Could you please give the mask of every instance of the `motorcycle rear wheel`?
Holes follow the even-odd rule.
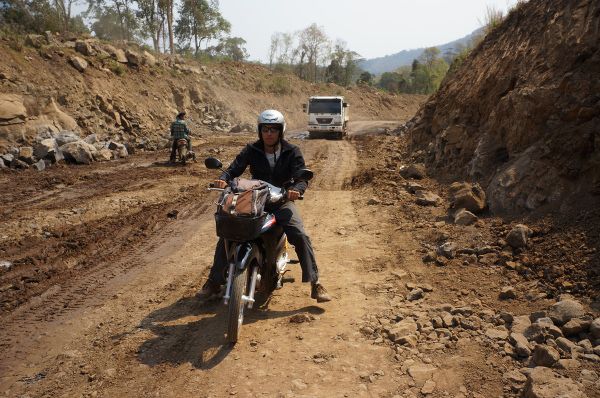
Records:
[[[227,342],[235,344],[238,340],[242,324],[243,324],[243,315],[245,304],[241,297],[246,293],[248,278],[248,269],[247,267],[242,271],[236,271],[232,283],[229,303],[227,337]]]

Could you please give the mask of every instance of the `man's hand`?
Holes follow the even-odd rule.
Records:
[[[300,196],[300,192],[293,190],[288,190],[287,193],[287,197],[289,201],[293,201],[297,200]]]
[[[223,180],[215,180],[213,181],[213,185],[216,189],[217,188],[223,189],[227,187],[227,182]]]

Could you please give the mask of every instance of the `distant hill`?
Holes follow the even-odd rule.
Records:
[[[402,66],[412,64],[413,60],[419,57],[426,48],[417,48],[419,49],[404,50],[397,53],[378,58],[368,59],[359,63],[359,66],[363,69],[371,73],[378,75],[387,72],[393,71]],[[455,49],[459,45],[466,45],[481,32],[483,28],[479,28],[470,34],[457,40],[445,44],[434,46],[440,49],[442,55],[449,50]]]

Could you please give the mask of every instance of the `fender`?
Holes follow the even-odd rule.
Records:
[[[241,271],[245,269],[247,265],[251,263],[252,259],[257,258],[255,259],[260,260],[259,256],[259,251],[255,244],[245,242],[240,244],[235,247],[234,262],[236,268]]]

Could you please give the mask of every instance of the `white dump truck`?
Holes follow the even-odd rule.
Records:
[[[349,120],[348,111],[349,105],[345,102],[343,97],[339,96],[311,96],[307,104],[303,104],[303,108],[304,112],[308,113],[308,126],[309,138],[324,138],[341,139],[347,135],[347,125]]]

